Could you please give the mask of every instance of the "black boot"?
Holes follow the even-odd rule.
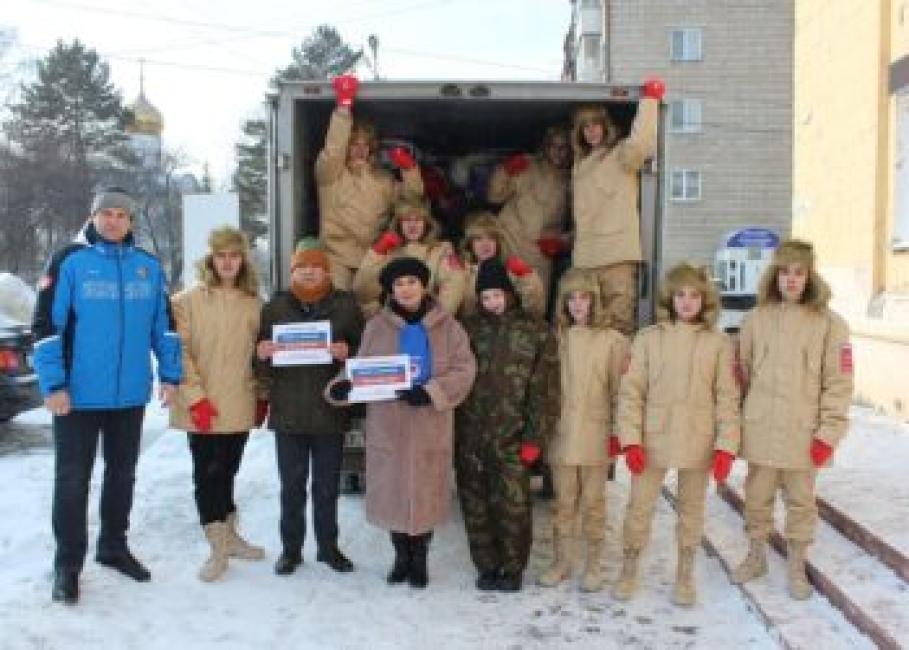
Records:
[[[350,572],[354,570],[354,564],[338,549],[336,544],[327,544],[324,548],[320,548],[317,553],[317,561],[326,563],[334,570],[338,572]]]
[[[503,572],[498,578],[496,585],[496,590],[504,592],[516,592],[521,590],[522,584],[522,573],[511,573]]]
[[[135,580],[141,582],[149,581],[151,576],[147,568],[133,556],[127,547],[116,551],[103,551],[99,550],[95,558],[97,563],[110,567]]]
[[[411,558],[408,576],[409,583],[412,587],[419,588],[425,588],[428,583],[427,560],[429,542],[432,532],[409,537]]]
[[[303,562],[302,555],[300,550],[289,550],[285,549],[277,560],[274,566],[274,571],[276,575],[286,576],[292,574],[296,569]]]
[[[59,568],[55,569],[52,590],[52,600],[56,602],[61,602],[65,604],[72,605],[76,604],[79,596],[79,589],[78,580],[79,574],[77,570]]]
[[[391,538],[395,551],[395,558],[394,563],[387,577],[388,584],[398,584],[403,582],[407,579],[410,568],[410,549],[409,536],[404,533],[391,531]]]
[[[500,569],[493,569],[480,572],[475,584],[477,589],[483,591],[491,591],[497,589],[500,573]]]

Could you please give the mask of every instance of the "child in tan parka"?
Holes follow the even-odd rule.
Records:
[[[366,254],[353,279],[353,293],[367,319],[376,314],[382,307],[381,301],[382,291],[379,280],[380,273],[390,261],[402,257],[414,257],[426,264],[431,273],[428,291],[449,314],[456,314],[460,306],[466,284],[466,271],[450,243],[438,240],[439,226],[430,213],[429,207],[422,199],[400,199],[395,205],[390,229],[381,235]]]
[[[633,344],[630,364],[620,386],[618,430],[632,480],[623,529],[623,567],[612,595],[619,600],[629,600],[636,590],[639,556],[649,537],[654,509],[667,469],[677,469],[679,513],[677,529],[678,559],[673,601],[681,607],[695,604],[694,556],[703,534],[705,500],[711,463],[716,481],[725,481],[738,450],[740,437],[739,388],[735,379],[733,346],[726,335],[714,329],[719,298],[706,270],[684,263],[670,270],[661,288],[657,324],[638,333]]]
[[[794,599],[808,599],[812,590],[805,574],[805,553],[814,536],[817,519],[815,488],[817,469],[825,465],[848,429],[848,410],[853,393],[852,354],[847,323],[827,306],[831,294],[827,285],[816,272],[813,246],[807,242],[789,239],[778,248],[759,286],[758,306],[746,316],[739,335],[739,354],[745,391],[743,419],[742,457],[749,462],[745,489],[745,520],[751,550],[733,574],[733,582],[744,583],[767,573],[765,544],[773,525],[773,506],[778,489],[782,489],[786,508],[785,537],[787,541],[789,592]]]
[[[595,277],[581,269],[569,269],[561,279],[557,307],[557,333],[560,363],[559,376],[549,383],[560,387],[561,414],[548,450],[548,461],[552,469],[555,497],[553,513],[554,545],[553,563],[537,578],[541,586],[555,586],[570,576],[571,570],[569,547],[577,517],[580,511],[583,533],[587,542],[587,555],[581,589],[590,593],[602,589],[601,561],[606,525],[606,498],[605,489],[608,467],[620,449],[615,426],[617,400],[622,369],[627,361],[629,341],[616,330],[609,328],[605,312],[599,302],[599,290]]]

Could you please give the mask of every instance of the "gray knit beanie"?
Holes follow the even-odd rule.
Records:
[[[135,202],[128,192],[123,188],[111,186],[99,189],[95,193],[91,206],[91,214],[93,215],[103,209],[119,208],[124,210],[132,217],[135,212]]]

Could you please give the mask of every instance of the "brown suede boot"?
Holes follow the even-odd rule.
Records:
[[[247,560],[261,560],[266,556],[262,547],[250,544],[238,533],[238,513],[235,511],[228,514],[226,521],[228,528],[228,555],[235,558]]]
[[[581,591],[588,592],[597,592],[601,591],[603,584],[601,568],[601,563],[603,544],[603,540],[588,540],[587,545],[587,554],[585,567],[580,586]]]
[[[677,605],[684,607],[690,607],[694,605],[696,601],[696,591],[694,575],[695,548],[691,547],[679,547],[678,554],[676,580],[673,595],[673,602]]]
[[[788,578],[789,584],[789,592],[792,598],[798,600],[804,600],[809,598],[813,591],[812,587],[806,575],[805,563],[805,559],[807,548],[807,544],[803,542],[789,541],[787,551]]]
[[[228,528],[226,523],[215,521],[204,526],[204,531],[211,548],[209,557],[200,569],[198,576],[203,582],[212,582],[222,577],[228,566],[227,540]]]
[[[632,598],[637,588],[639,556],[639,550],[625,548],[623,556],[623,563],[621,573],[619,579],[613,589],[612,594],[615,599],[621,601],[627,601]]]
[[[749,551],[746,557],[733,572],[731,579],[733,584],[743,584],[759,577],[766,575],[768,571],[764,539],[752,538],[750,541]]]
[[[549,567],[541,574],[538,576],[537,581],[540,586],[549,587],[554,587],[570,576],[571,572],[571,563],[569,555],[569,538],[564,536],[556,535],[553,542],[553,560]]]

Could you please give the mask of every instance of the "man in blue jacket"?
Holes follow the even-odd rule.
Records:
[[[173,325],[164,275],[158,259],[134,245],[132,231],[133,199],[121,188],[107,188],[94,195],[91,218],[75,242],[53,255],[41,280],[33,325],[35,340],[35,362],[45,406],[52,412],[55,453],[55,477],[52,520],[57,547],[54,563],[53,600],[73,605],[78,599],[78,579],[87,550],[87,508],[88,490],[99,437],[103,435],[104,476],[100,502],[100,527],[95,560],[139,581],[150,580],[150,572],[130,553],[126,541],[145,404],[151,397],[152,380],[151,351],[157,358],[161,400],[167,405],[182,376],[180,342]]]

